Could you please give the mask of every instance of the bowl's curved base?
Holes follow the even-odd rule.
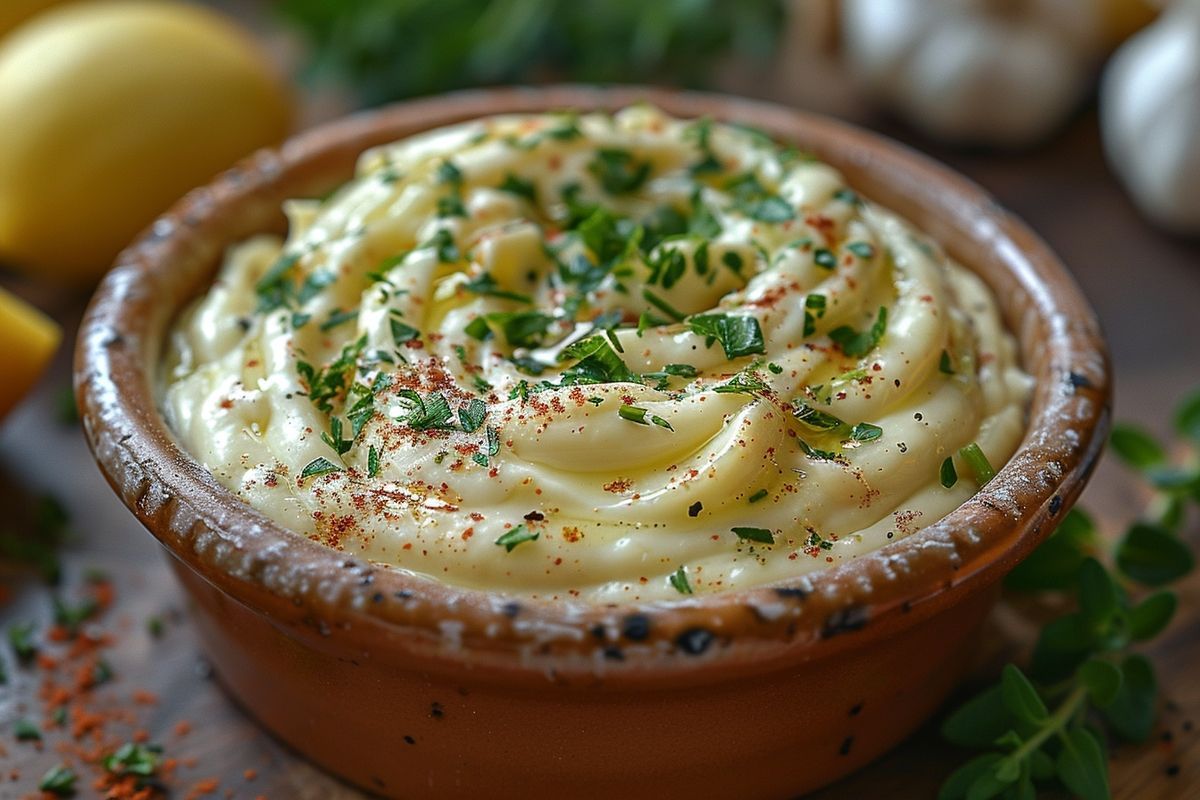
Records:
[[[971,664],[973,644],[997,592],[982,591],[917,623],[901,636],[875,637],[869,644],[758,679],[679,687],[666,680],[642,689],[614,691],[600,677],[591,687],[561,686],[548,677],[525,686],[498,683],[482,671],[455,678],[399,668],[368,652],[352,659],[319,652],[289,633],[289,627],[233,600],[174,557],[168,560],[191,598],[194,618],[209,658],[227,689],[275,735],[326,769],[371,792],[394,798],[599,798],[626,797],[787,798],[819,788],[870,762],[903,739],[935,711]]]

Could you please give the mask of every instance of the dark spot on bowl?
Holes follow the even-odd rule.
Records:
[[[782,598],[798,600],[805,600],[810,593],[803,589],[796,587],[779,587],[774,589],[775,594]]]
[[[1166,767],[1165,774],[1169,777],[1174,777],[1178,775],[1181,769],[1178,764],[1172,764]]]
[[[844,756],[848,755],[853,745],[854,740],[854,736],[849,736],[844,739],[839,748],[839,755]]]
[[[644,614],[636,613],[625,616],[622,622],[622,633],[624,637],[632,641],[643,641],[649,636],[651,624],[649,617]]]
[[[352,569],[358,566],[356,562],[352,560],[346,560],[342,562],[342,567],[346,569]]]
[[[861,606],[852,606],[835,611],[827,617],[822,632],[822,637],[827,639],[845,633],[861,630],[868,623],[868,612],[866,608]]]
[[[408,600],[414,597],[413,593],[407,590],[399,590],[394,593],[394,597],[401,600]]]
[[[625,657],[623,652],[620,647],[614,646],[604,647],[603,653],[606,660],[623,661]]]
[[[1048,506],[1048,510],[1051,516],[1057,515],[1061,509],[1063,504],[1062,497],[1059,495],[1053,495]]]
[[[1080,373],[1070,371],[1067,375],[1067,383],[1072,391],[1079,388],[1092,388],[1093,386],[1089,378]]]
[[[442,705],[435,700],[431,705],[429,714],[430,718],[437,720],[441,720],[445,718],[445,711]]]
[[[501,609],[503,615],[511,619],[516,617],[522,609],[521,604],[515,601],[505,602]]]
[[[114,334],[102,342],[102,346],[109,348],[119,346],[124,344],[124,338],[119,334]]]
[[[372,602],[379,603],[383,602],[384,598],[384,594],[381,592],[375,592],[372,596]]]
[[[678,647],[690,655],[699,655],[705,652],[711,644],[715,637],[712,632],[703,628],[695,627],[687,629],[677,636],[675,641]]]
[[[590,630],[591,635],[598,640],[604,640],[606,633],[604,626],[600,624],[595,624]]]
[[[857,716],[862,711],[863,707],[863,703],[859,702],[850,708],[849,713],[850,716]]]
[[[410,735],[406,735],[402,738],[407,744],[411,745],[415,745],[415,738]]]
[[[688,509],[688,513],[689,517],[697,517],[701,512],[703,507],[701,501],[697,501],[690,505]]]
[[[386,783],[380,778],[376,776],[371,776],[371,780],[377,787],[381,788],[386,788]]]

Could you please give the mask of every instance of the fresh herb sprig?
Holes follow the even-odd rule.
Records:
[[[1131,524],[1109,553],[1104,552],[1092,521],[1083,511],[1071,511],[1057,530],[1005,579],[1008,589],[1068,593],[1074,597],[1074,610],[1047,623],[1040,632],[1027,673],[1011,663],[1005,666],[999,681],[953,712],[942,724],[943,737],[959,746],[983,751],[951,774],[940,789],[939,800],[1023,799],[1036,797],[1039,788],[1058,786],[1085,800],[1102,800],[1111,797],[1105,739],[1144,742],[1153,731],[1158,705],[1158,686],[1152,662],[1138,648],[1165,630],[1179,605],[1175,593],[1161,587],[1186,575],[1194,567],[1194,555],[1179,535],[1190,504],[1200,504],[1200,391],[1194,392],[1178,407],[1174,426],[1186,444],[1182,458],[1174,461],[1159,441],[1138,427],[1118,423],[1111,436],[1112,452],[1147,481],[1154,495],[1144,518]]]

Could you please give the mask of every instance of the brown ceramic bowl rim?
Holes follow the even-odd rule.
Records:
[[[273,616],[298,615],[327,647],[366,648],[385,641],[405,652],[456,663],[491,664],[516,671],[546,668],[543,657],[553,658],[557,671],[588,671],[609,655],[608,671],[626,675],[693,672],[699,658],[753,671],[786,660],[817,658],[874,635],[899,635],[907,626],[995,582],[1044,538],[1077,495],[1099,456],[1107,431],[1110,382],[1107,355],[1096,319],[1072,278],[1044,243],[970,181],[902,146],[846,124],[778,106],[725,96],[633,87],[558,87],[468,91],[361,113],[301,134],[275,150],[262,151],[179,202],[125,251],[100,286],[81,325],[76,356],[76,386],[85,433],[101,468],[118,494],[171,553],[236,600]],[[785,583],[663,602],[617,605],[527,600],[439,583],[356,560],[286,530],[228,491],[176,443],[159,412],[155,394],[157,361],[164,325],[211,277],[211,269],[179,290],[174,265],[200,247],[231,244],[231,219],[245,215],[255,202],[332,187],[327,162],[335,151],[343,163],[367,144],[492,113],[564,109],[612,109],[647,100],[678,116],[736,120],[792,141],[847,169],[864,170],[895,196],[929,211],[945,230],[927,231],[949,244],[962,236],[996,254],[1025,298],[1025,324],[1009,315],[1025,358],[1038,357],[1028,428],[1018,452],[978,494],[939,522],[870,554]]]

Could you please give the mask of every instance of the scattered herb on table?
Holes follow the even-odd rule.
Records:
[[[1005,579],[1009,589],[1069,593],[1075,599],[1073,610],[1043,626],[1026,671],[1008,663],[998,682],[964,704],[944,721],[941,732],[952,744],[982,751],[949,776],[941,788],[939,800],[1003,798],[1017,800],[1035,797],[1039,789],[1057,786],[1085,800],[1102,800],[1111,796],[1107,764],[1108,740],[1143,742],[1152,734],[1159,702],[1157,680],[1152,662],[1138,648],[1167,628],[1179,603],[1174,592],[1162,587],[1186,575],[1194,566],[1194,555],[1179,535],[1189,504],[1200,504],[1200,394],[1197,390],[1184,401],[1175,415],[1175,429],[1188,444],[1188,456],[1174,463],[1161,443],[1140,428],[1118,423],[1112,434],[1112,451],[1148,483],[1155,494],[1144,518],[1131,524],[1109,553],[1104,552],[1092,521],[1082,510],[1069,511],[1057,530]],[[965,448],[959,455],[982,482],[995,472],[975,459],[983,453]],[[957,478],[951,459],[943,463],[942,484],[951,486]]]

